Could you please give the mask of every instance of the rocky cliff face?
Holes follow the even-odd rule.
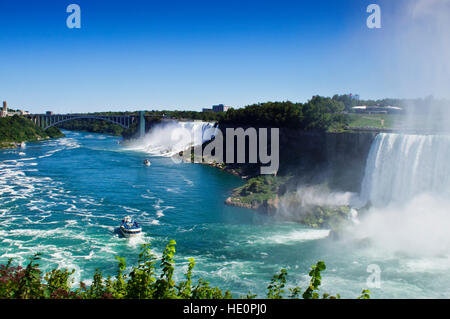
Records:
[[[278,175],[283,176],[290,175],[294,177],[290,180],[303,184],[327,183],[330,189],[344,191],[359,192],[361,182],[363,178],[366,160],[373,140],[377,132],[348,132],[338,133],[316,132],[308,132],[292,129],[281,128],[280,133],[279,147],[280,161]],[[247,165],[234,164],[234,168],[241,166],[243,175],[254,176],[258,174],[259,165]],[[223,133],[225,142],[226,138],[225,130],[231,126],[221,126],[220,128]],[[248,145],[246,150],[248,154]]]
[[[366,161],[373,141],[377,133],[375,132],[346,132],[344,133],[326,133],[326,149],[327,165],[330,173],[329,180],[329,186],[334,189],[339,189],[347,191],[360,192],[361,183],[364,176]]]

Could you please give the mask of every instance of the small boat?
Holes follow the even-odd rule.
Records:
[[[151,165],[150,161],[147,159],[145,159],[143,163],[145,164],[143,165],[150,166]]]
[[[21,148],[25,148],[26,146],[25,142],[21,142],[20,145]]]
[[[18,155],[23,156],[27,155],[23,152],[19,152]]]
[[[139,225],[135,220],[134,222],[130,216],[126,216],[122,221],[120,228],[120,230],[123,235],[123,236],[128,237],[134,236],[139,234],[143,231]]]

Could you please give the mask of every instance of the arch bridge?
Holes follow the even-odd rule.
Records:
[[[145,136],[145,117],[161,117],[165,118],[165,116],[159,116],[153,115],[145,116],[145,111],[139,111],[137,115],[105,115],[83,114],[31,114],[26,116],[34,122],[36,126],[40,128],[45,130],[52,127],[68,121],[82,119],[93,119],[107,121],[114,124],[118,125],[126,129],[130,128],[134,123],[138,122],[140,136]]]

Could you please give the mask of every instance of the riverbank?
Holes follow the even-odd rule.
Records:
[[[64,137],[64,134],[56,127],[52,127],[46,130],[43,130],[35,126],[35,124],[31,120],[16,115],[11,117],[0,118],[0,149],[15,148],[19,147],[22,142],[31,142],[54,138]]]

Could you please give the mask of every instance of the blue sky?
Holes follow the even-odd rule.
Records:
[[[0,8],[0,100],[8,100],[10,107],[20,107],[35,112],[50,110],[57,112],[83,112],[92,111],[152,109],[176,109],[197,110],[219,103],[238,107],[257,102],[287,100],[303,102],[317,94],[328,96],[338,93],[358,93],[363,98],[403,97],[409,93],[396,87],[397,77],[391,76],[393,35],[395,18],[392,4],[381,0],[383,29],[366,28],[366,6],[377,1],[352,0],[276,1],[251,0],[167,1],[42,0],[38,1],[1,0]],[[71,2],[81,6],[82,29],[69,29],[66,25],[66,8]],[[418,85],[423,92],[414,90],[415,94],[430,94],[425,87]]]

